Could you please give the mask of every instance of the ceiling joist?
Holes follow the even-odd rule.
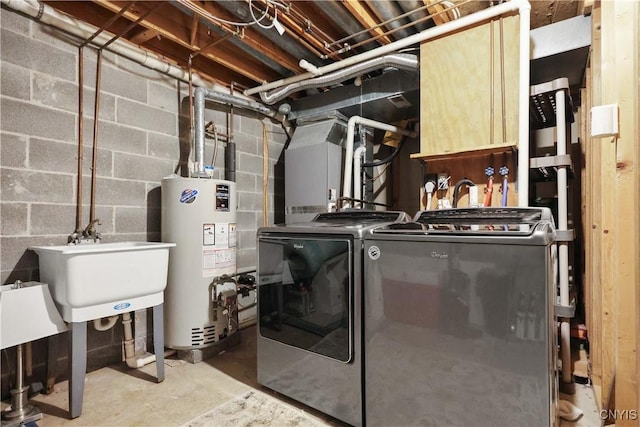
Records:
[[[380,27],[378,25],[377,19],[366,9],[364,4],[358,0],[346,0],[342,3],[349,11],[361,24],[364,28],[368,28],[371,35],[375,37],[384,44],[390,44],[392,41],[389,37],[384,35],[384,30]]]
[[[491,6],[491,2],[483,0],[419,0],[415,2],[392,1],[399,4],[387,8],[403,14],[384,20],[390,16],[377,10],[378,6],[359,0],[296,1],[292,0],[254,0],[250,3],[258,19],[267,6],[269,15],[262,22],[267,28],[252,23],[248,0],[207,1],[203,0],[174,0],[162,2],[159,7],[157,1],[107,0],[80,1],[38,0],[59,11],[113,34],[120,34],[157,5],[158,9],[147,16],[121,38],[160,55],[168,61],[186,69],[191,56],[193,72],[228,86],[232,83],[249,87],[266,82],[280,80],[305,71],[299,66],[299,59],[306,59],[318,66],[391,42],[401,32],[410,33],[453,20],[459,15],[465,16]],[[564,1],[552,0],[538,0],[531,3],[531,29],[589,12],[595,0]],[[269,26],[274,15],[275,7],[278,11],[278,22],[285,30],[283,36]],[[394,17],[404,24],[385,30]],[[407,4],[412,4],[412,10],[408,10]]]

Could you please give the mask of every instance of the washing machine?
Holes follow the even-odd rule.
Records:
[[[371,229],[365,239],[364,254],[364,277],[366,285],[364,294],[365,414],[369,426],[411,425],[476,426],[553,426],[557,424],[556,333],[554,309],[556,291],[554,238],[556,234],[549,209],[527,208],[482,208],[418,212],[412,223],[385,225]]]
[[[411,219],[403,212],[357,210],[318,214],[310,223],[259,228],[258,233],[258,298],[257,375],[258,383],[354,426],[362,425],[363,404],[362,389],[362,288],[363,239],[369,229],[387,224],[406,222]]]

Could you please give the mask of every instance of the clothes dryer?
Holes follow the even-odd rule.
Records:
[[[363,356],[361,343],[363,239],[368,230],[382,225],[409,221],[409,217],[402,212],[356,210],[318,214],[310,223],[260,228],[258,232],[258,313],[257,366],[259,383],[354,426],[362,425],[362,362]]]

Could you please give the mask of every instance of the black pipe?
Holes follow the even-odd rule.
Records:
[[[475,186],[476,184],[470,180],[465,178],[457,182],[454,187],[452,204],[453,208],[457,208],[457,199],[460,187],[465,184],[469,186]]]
[[[236,143],[231,140],[227,144],[225,155],[225,180],[236,182]]]
[[[401,139],[398,145],[392,154],[387,157],[387,158],[370,162],[368,163],[363,163],[362,166],[363,168],[368,167],[373,167],[382,165],[391,162],[399,153],[408,137],[406,134]]]

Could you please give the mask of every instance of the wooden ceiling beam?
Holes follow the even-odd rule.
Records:
[[[439,2],[435,2],[427,0],[423,0],[423,3],[427,6],[427,10],[432,17],[433,22],[437,25],[441,25],[451,20],[449,13],[445,12],[446,8],[444,5]]]
[[[190,44],[195,47],[195,42],[197,34],[199,24],[199,20],[198,16],[194,14],[192,18],[191,27]]]
[[[390,44],[392,41],[389,37],[384,35],[384,30],[380,27],[378,25],[377,19],[366,9],[364,3],[357,0],[344,0],[342,3],[347,9],[360,23],[364,28],[369,29],[370,34],[378,39],[382,44]]]
[[[278,15],[278,20],[283,26],[289,30],[288,35],[294,38],[317,56],[320,57],[325,53],[325,44],[315,36],[310,33],[285,12],[279,10]],[[248,7],[252,7],[249,4]]]
[[[229,87],[230,82],[237,82],[241,84],[249,86],[255,83],[253,80],[237,73],[220,64],[210,60],[205,53],[194,58],[192,66],[193,73],[197,74],[210,81],[214,81]],[[188,56],[190,49],[188,49],[176,44],[168,44],[165,40],[161,40],[154,38],[149,41],[144,47],[169,58],[183,58]],[[186,60],[178,60],[176,65],[187,68]]]
[[[141,31],[135,32],[129,39],[132,43],[140,45],[155,37],[161,34],[157,30],[149,29],[144,29]]]
[[[250,27],[245,27],[244,33],[242,40],[249,46],[258,51],[263,53],[289,70],[296,73],[305,71],[298,64],[299,60],[291,55],[267,38],[261,35]],[[216,6],[214,2],[207,2],[202,6],[206,11],[220,18],[230,21],[236,21],[239,19],[220,7]]]
[[[213,48],[208,54],[204,55],[214,61],[219,63],[241,75],[245,76],[256,82],[270,81],[279,78],[279,74],[267,67],[261,62],[254,59],[248,59],[242,62],[238,61],[236,49],[230,49],[220,45]],[[151,15],[139,24],[148,29],[158,31],[158,34],[166,40],[170,40],[175,43],[186,48],[191,52],[199,50],[200,46],[204,46],[210,43],[210,39],[207,34],[206,36],[209,41],[205,41],[202,30],[196,33],[198,38],[195,44],[202,42],[198,47],[194,47],[189,40],[191,36],[190,31],[186,31],[184,26],[182,26],[175,21],[176,14],[160,13],[156,13]],[[97,4],[113,12],[118,12],[121,8],[121,2],[116,2],[101,0]],[[135,13],[127,12],[123,16],[131,20],[138,19]],[[186,60],[189,54],[183,59]]]

